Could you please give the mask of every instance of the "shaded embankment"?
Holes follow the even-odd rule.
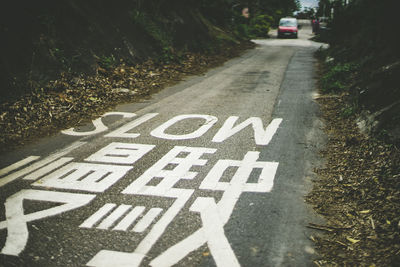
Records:
[[[234,38],[222,29],[226,28],[229,19],[218,4],[206,5],[200,1],[173,0],[169,1],[154,0],[150,1],[132,0],[121,0],[117,1],[95,0],[82,1],[76,0],[62,0],[56,1],[44,0],[34,1],[18,0],[4,2],[0,11],[0,33],[2,37],[0,44],[0,102],[4,102],[15,96],[43,87],[48,81],[59,78],[61,73],[76,73],[95,74],[100,70],[115,66],[123,61],[129,64],[136,64],[151,58],[165,62],[179,60],[186,51],[214,51],[226,43],[237,42]]]

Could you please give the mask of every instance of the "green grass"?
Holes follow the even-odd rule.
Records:
[[[338,64],[327,63],[326,66],[327,71],[325,73],[322,77],[321,82],[323,92],[330,92],[335,93],[342,92],[348,89],[351,84],[351,81],[354,74],[359,68],[358,64],[350,63],[336,63]]]

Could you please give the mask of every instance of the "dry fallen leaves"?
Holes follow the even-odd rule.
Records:
[[[323,97],[318,100],[322,111],[326,131],[329,141],[321,155],[326,159],[326,165],[322,168],[315,170],[319,178],[315,183],[312,191],[307,197],[307,201],[313,205],[314,209],[326,219],[326,225],[322,226],[309,223],[311,228],[322,230],[318,236],[314,235],[312,239],[321,258],[314,263],[319,266],[396,266],[400,261],[400,229],[395,222],[400,222],[400,152],[396,147],[360,134],[355,122],[355,117],[344,118],[341,113],[346,102],[347,95],[332,97]]]
[[[59,79],[49,82],[46,87],[37,89],[26,95],[20,97],[17,101],[0,104],[0,151],[6,151],[23,144],[36,138],[52,134],[64,129],[76,126],[80,123],[84,123],[98,117],[116,105],[121,103],[137,101],[144,98],[148,98],[150,94],[155,92],[182,79],[185,74],[200,74],[209,68],[220,64],[230,58],[237,55],[250,47],[248,43],[229,47],[220,54],[212,55],[206,55],[195,53],[188,53],[183,57],[181,62],[162,65],[149,60],[140,64],[133,66],[122,63],[114,69],[109,70],[98,68],[97,74],[92,76],[82,75],[77,77],[70,74],[63,73]]]

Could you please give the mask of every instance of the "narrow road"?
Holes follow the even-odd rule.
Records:
[[[311,264],[314,253],[306,225],[316,217],[305,203],[303,197],[309,191],[313,168],[318,162],[317,150],[323,140],[317,115],[318,109],[312,98],[315,90],[315,61],[312,54],[321,45],[310,41],[311,28],[305,25],[299,34],[299,39],[278,39],[256,40],[257,47],[202,76],[192,77],[177,85],[166,89],[144,102],[122,105],[86,126],[67,130],[52,138],[44,139],[33,145],[0,156],[0,202],[5,205],[0,206],[0,266],[7,266],[196,266],[306,266]]]

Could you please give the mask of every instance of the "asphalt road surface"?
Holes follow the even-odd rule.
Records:
[[[319,162],[317,151],[323,140],[317,115],[317,105],[312,101],[315,90],[315,61],[312,53],[321,46],[309,40],[311,29],[306,26],[300,31],[299,39],[278,39],[256,40],[257,47],[202,76],[192,77],[175,86],[166,89],[144,102],[124,105],[83,127],[66,130],[54,137],[41,140],[37,143],[0,156],[0,266],[282,266],[309,266],[315,254],[306,224],[317,219],[303,199],[310,188],[313,167]]]

